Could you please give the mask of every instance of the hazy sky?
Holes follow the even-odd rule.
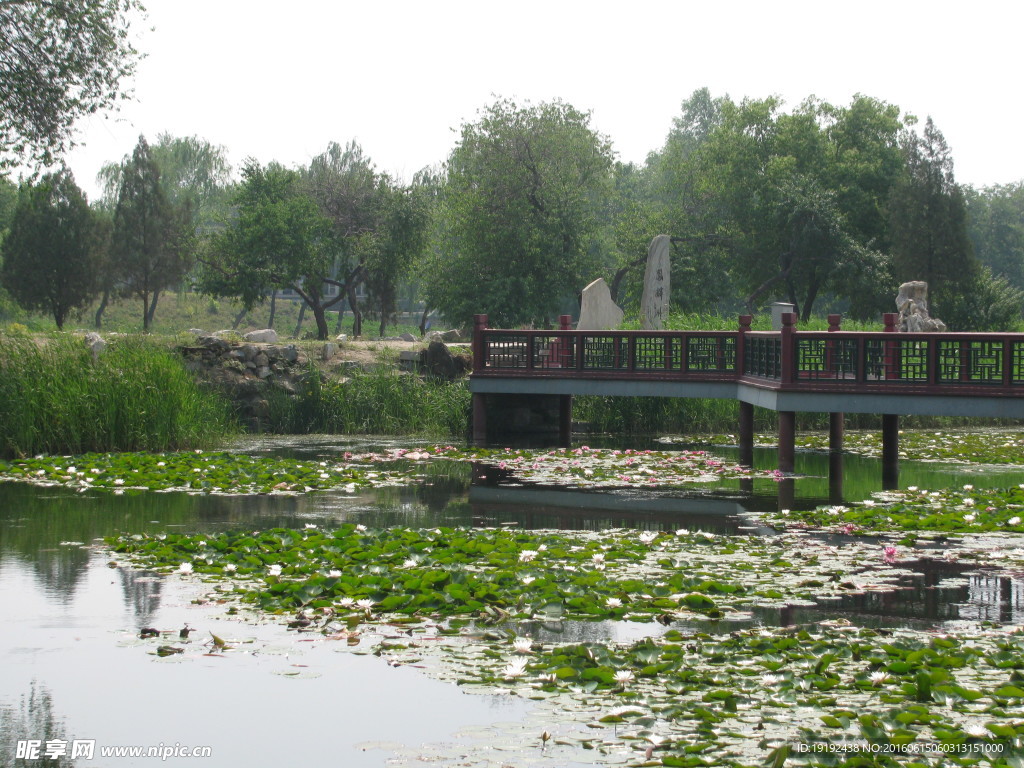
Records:
[[[289,0],[144,0],[150,14],[136,45],[147,54],[134,81],[135,100],[110,119],[94,118],[80,124],[84,145],[68,158],[79,184],[94,197],[98,167],[130,153],[140,133],[153,142],[159,133],[200,137],[225,148],[236,170],[247,156],[292,166],[306,163],[333,141],[357,140],[379,168],[407,180],[421,167],[442,163],[456,141],[458,127],[499,96],[536,103],[557,98],[593,113],[593,126],[611,139],[622,161],[639,161],[661,146],[682,101],[701,86],[731,98],[781,96],[791,108],[810,95],[843,105],[857,92],[879,98],[921,118],[931,115],[952,148],[958,181],[978,186],[1024,180],[1024,156],[1019,147],[1024,105],[1020,97],[1020,44],[1024,7],[1016,2],[812,1],[739,2],[520,0],[513,2],[445,0]]]

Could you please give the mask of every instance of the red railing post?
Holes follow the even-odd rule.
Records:
[[[473,356],[473,369],[474,373],[482,371],[485,368],[486,360],[483,332],[487,328],[488,316],[485,314],[478,314],[474,316],[474,323],[472,344]]]
[[[788,312],[781,314],[782,327],[781,332],[781,353],[780,365],[781,382],[783,386],[794,383],[797,361],[796,338],[795,329],[797,318],[796,313]],[[782,471],[792,471],[791,466],[790,469]]]
[[[831,341],[826,341],[825,358],[825,378],[838,379],[838,372],[835,368],[835,342]],[[828,324],[828,333],[840,332],[841,314],[830,314],[827,316]]]
[[[745,348],[745,334],[751,330],[752,319],[752,315],[739,315],[739,323],[737,335],[737,344],[736,353],[737,357],[736,368],[736,377],[740,378],[745,375],[746,371]]]
[[[884,350],[883,359],[886,380],[894,380],[899,378],[898,364],[896,359],[897,355],[897,345],[892,342],[886,342]],[[883,313],[883,332],[889,333],[893,333],[897,332],[898,313]]]

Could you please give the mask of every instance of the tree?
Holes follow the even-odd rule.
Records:
[[[190,206],[197,227],[208,227],[216,216],[225,212],[232,170],[227,158],[227,150],[195,136],[181,138],[163,132],[150,148],[151,155],[160,172],[160,182],[165,194],[172,204]],[[110,163],[103,166],[97,176],[103,187],[103,198],[112,209],[115,205],[122,181],[123,170],[132,158],[127,155],[121,163]]]
[[[968,215],[968,233],[976,256],[981,264],[988,266],[995,275],[1006,278],[1010,284],[1019,289],[1024,289],[1024,181],[1011,184],[999,185],[976,190],[969,188],[965,190]]]
[[[123,167],[121,184],[114,216],[111,244],[114,273],[121,282],[124,292],[139,297],[143,303],[143,330],[149,332],[161,291],[180,282],[191,266],[191,242],[192,238],[191,211],[189,205],[174,205],[169,201],[160,181],[160,171],[144,137],[140,137],[131,159]]]
[[[364,238],[360,261],[365,277],[365,283],[371,298],[375,301],[380,322],[379,335],[383,337],[388,320],[395,314],[399,284],[410,272],[412,266],[425,248],[430,214],[431,192],[428,185],[416,183],[409,187],[394,185],[385,177],[378,191],[379,198],[378,220],[373,233]]]
[[[332,141],[325,152],[314,158],[305,174],[305,181],[308,191],[332,225],[334,243],[336,247],[331,265],[323,278],[338,291],[326,308],[339,307],[346,298],[353,313],[353,336],[362,336],[362,316],[356,292],[359,285],[366,277],[367,238],[376,230],[380,206],[379,185],[387,186],[386,179],[378,175],[369,157],[365,155],[357,142],[351,141],[344,147]]]
[[[300,173],[272,163],[265,168],[250,159],[242,170],[242,181],[235,194],[236,216],[227,229],[213,236],[206,253],[201,257],[200,284],[204,290],[215,295],[240,298],[247,310],[262,301],[269,290],[291,287],[314,312],[319,338],[326,339],[328,334],[326,311],[336,300],[325,295],[325,284],[330,278],[335,250],[331,221],[324,216],[316,202],[307,192]]]
[[[943,316],[943,304],[968,291],[979,275],[979,267],[968,238],[965,196],[955,181],[951,152],[942,134],[928,117],[921,137],[914,131],[907,131],[903,141],[905,170],[893,188],[889,202],[889,220],[894,276],[898,281],[923,280],[929,284],[929,305],[933,315],[941,317],[953,328],[966,318]]]
[[[95,229],[92,214],[84,195],[75,183],[72,174],[67,169],[44,176],[37,185],[23,184],[8,234],[3,243],[3,263],[0,280],[21,307],[31,311],[42,311],[51,315],[61,331],[70,312],[86,306],[95,295],[94,233]]]
[[[856,300],[885,267],[880,247],[885,221],[878,213],[901,167],[897,140],[901,126],[898,108],[858,95],[849,108],[838,108],[810,97],[791,113],[783,113],[778,99],[721,104],[721,121],[692,155],[697,168],[694,189],[712,202],[708,207],[718,215],[731,253],[733,278],[748,293],[746,303],[752,308],[766,296],[781,295],[793,303],[805,321],[823,292]]]
[[[130,95],[123,83],[134,74],[139,55],[129,40],[131,16],[145,11],[139,0],[3,0],[0,4],[0,167],[24,162],[48,165],[73,145],[73,126],[80,117],[105,111]]]
[[[594,248],[601,223],[598,214],[609,186],[613,156],[609,141],[591,128],[589,115],[559,101],[524,107],[503,99],[486,108],[478,121],[463,125],[459,142],[449,158],[439,209],[444,223],[437,229],[441,239],[421,272],[426,298],[452,323],[468,323],[474,313],[486,312],[502,325],[546,322],[557,312],[561,299],[575,294],[592,279],[597,267]]]

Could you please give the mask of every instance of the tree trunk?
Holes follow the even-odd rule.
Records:
[[[149,333],[149,292],[144,290],[142,294],[143,306],[143,333]]]
[[[273,329],[276,311],[276,303],[277,291],[275,288],[272,292],[270,307],[270,312],[268,321],[267,328]]]
[[[96,311],[94,319],[94,325],[97,330],[102,329],[102,316],[108,304],[110,295],[109,289],[105,289],[103,292],[100,304]]]
[[[427,329],[428,317],[431,310],[430,306],[425,304],[424,308],[419,325],[421,337],[425,336],[426,331]]]
[[[344,301],[339,303],[339,308],[337,311],[337,317],[335,329],[335,336],[341,333],[342,329],[345,307]]]
[[[234,319],[232,325],[232,330],[237,330],[237,329],[241,322],[248,312],[248,311],[244,306],[242,309]]]
[[[303,302],[300,308],[296,327],[292,337],[299,338],[304,319],[304,316],[307,304]]]
[[[148,323],[151,327],[153,325],[155,315],[155,311],[160,295],[160,289],[155,289],[152,296],[152,300],[147,311],[148,318]]]
[[[327,340],[329,333],[329,327],[326,318],[326,313],[321,302],[317,302],[311,305],[317,327],[317,336],[318,340]]]
[[[349,304],[353,312],[353,330],[352,334],[354,338],[361,337],[362,316],[359,307],[355,291],[355,287],[351,282],[347,286],[347,291]]]

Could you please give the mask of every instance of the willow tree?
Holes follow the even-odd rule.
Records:
[[[50,3],[37,0],[3,0],[0,4],[0,167],[22,162],[48,165],[73,145],[73,126],[79,118],[108,110],[130,95],[125,82],[133,75],[139,58],[129,36],[132,21],[141,19],[143,5],[137,0],[62,0]]]

